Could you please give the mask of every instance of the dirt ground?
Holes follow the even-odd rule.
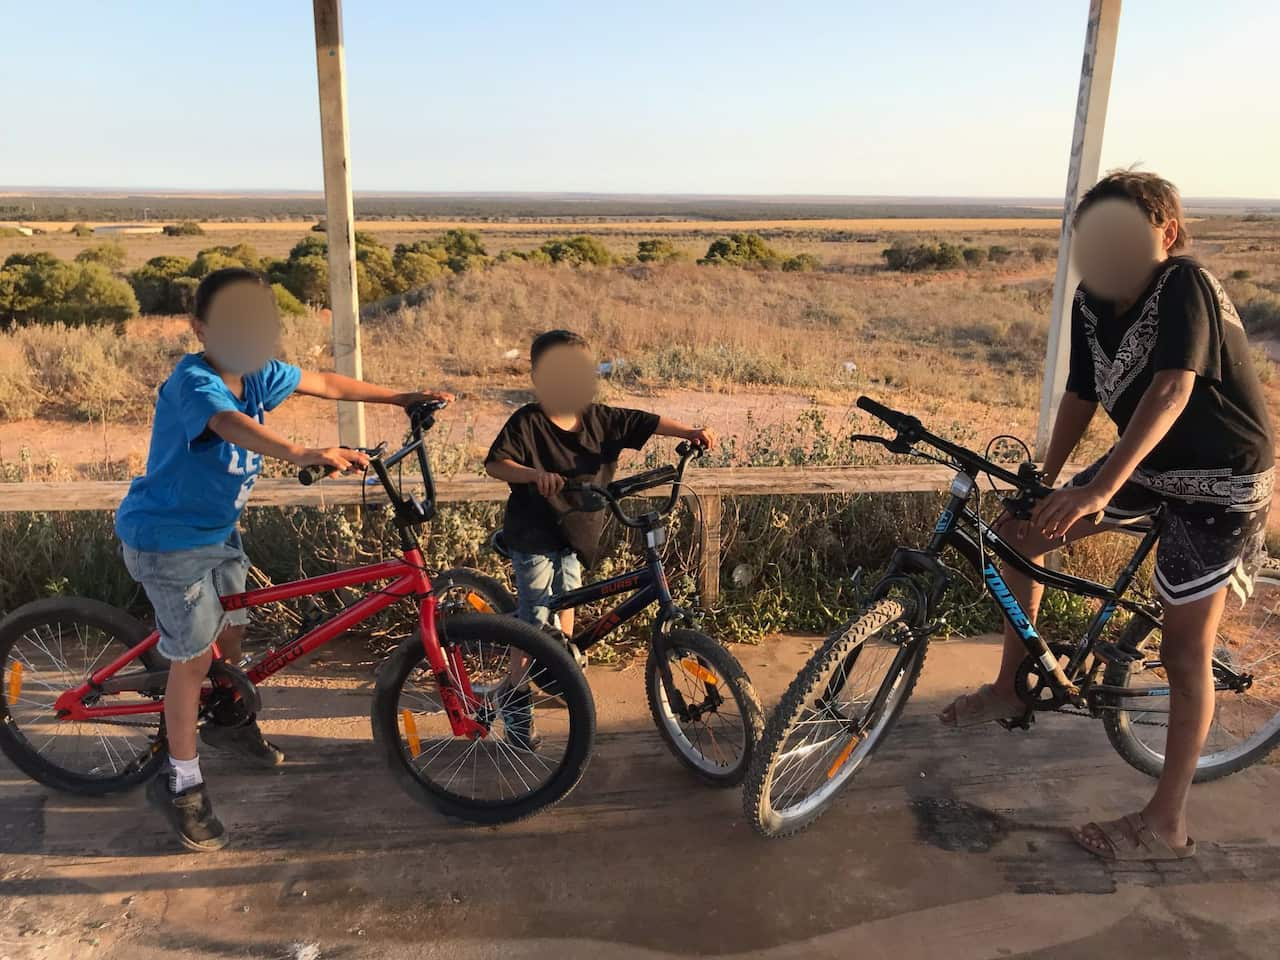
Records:
[[[589,670],[600,716],[597,752],[580,787],[559,807],[522,824],[489,830],[455,826],[404,795],[372,753],[367,713],[371,665],[314,664],[266,690],[264,725],[291,758],[278,772],[245,772],[214,758],[205,763],[219,811],[233,833],[233,845],[219,854],[182,853],[136,794],[93,801],[50,793],[0,765],[0,959],[65,958],[316,960],[323,958],[660,958],[707,955],[741,958],[1040,958],[1272,958],[1280,954],[1280,826],[1273,814],[1280,769],[1265,765],[1193,791],[1192,816],[1202,850],[1192,863],[1118,869],[1094,860],[1071,845],[1065,826],[1138,808],[1152,783],[1119,761],[1097,725],[1074,717],[1049,717],[1027,733],[942,731],[932,717],[943,701],[983,679],[998,655],[992,641],[951,641],[933,647],[917,694],[885,748],[824,819],[798,838],[764,842],[744,822],[739,791],[713,792],[694,783],[665,751],[646,713],[639,668]],[[735,647],[769,707],[816,641],[785,637],[759,647]]]

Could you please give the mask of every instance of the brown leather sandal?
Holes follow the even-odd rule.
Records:
[[[1082,827],[1072,830],[1072,838],[1086,851],[1108,862],[1124,862],[1139,861],[1148,862],[1181,860],[1193,857],[1196,852],[1196,842],[1189,837],[1186,846],[1172,847],[1147,825],[1141,813],[1134,813],[1113,821],[1087,823]]]
[[[984,684],[975,693],[962,695],[939,714],[939,719],[942,724],[953,728],[962,728],[1002,720],[1017,719],[1027,711],[1025,705],[1017,699],[1011,701],[996,693],[994,686],[990,684]]]

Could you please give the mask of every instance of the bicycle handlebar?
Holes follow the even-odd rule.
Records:
[[[618,521],[625,526],[638,529],[645,525],[644,517],[631,517],[622,510],[619,501],[649,489],[671,483],[672,490],[665,503],[656,513],[659,518],[670,514],[678,501],[684,473],[689,461],[704,454],[706,447],[684,440],[676,447],[680,460],[677,466],[666,465],[612,482],[607,487],[570,481],[562,488],[566,492],[579,492],[593,494],[602,498]]]
[[[412,439],[394,454],[385,457],[387,445],[384,441],[374,448],[353,448],[358,452],[366,454],[370,459],[370,467],[383,485],[392,504],[400,511],[410,508],[415,514],[428,515],[435,499],[434,484],[425,448],[425,433],[434,426],[436,412],[446,407],[449,402],[441,400],[431,400],[412,404],[405,410],[410,422]],[[416,501],[404,498],[392,483],[388,470],[413,453],[417,454],[425,486],[426,507],[414,506]],[[301,484],[310,485],[337,472],[321,465],[310,465],[300,469],[298,479]]]
[[[1048,495],[1052,490],[1040,481],[1038,471],[1033,475],[1022,469],[1015,473],[993,462],[982,455],[937,436],[925,429],[918,418],[889,408],[865,396],[860,396],[855,405],[893,428],[897,435],[892,439],[871,435],[855,435],[852,439],[880,443],[893,452],[911,455],[915,445],[921,443],[931,446],[948,456],[968,474],[985,473],[994,478],[1002,480],[1034,500]]]

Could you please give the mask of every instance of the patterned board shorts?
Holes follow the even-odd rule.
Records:
[[[248,610],[223,611],[220,597],[244,592],[250,563],[245,554],[238,529],[224,543],[173,552],[138,551],[126,545],[122,545],[122,555],[130,576],[142,585],[155,611],[157,628],[160,632],[158,651],[170,661],[187,661],[199,657],[209,649],[225,627],[248,623]]]
[[[1164,525],[1156,551],[1155,586],[1164,603],[1177,605],[1207,597],[1228,584],[1243,603],[1253,594],[1253,578],[1266,560],[1266,534],[1271,495],[1270,473],[1249,480],[1248,490],[1229,478],[1212,484],[1200,493],[1184,484],[1188,497],[1175,496],[1166,491],[1174,475],[1149,473],[1141,468],[1124,484],[1104,510],[1104,520],[1119,527],[1149,518],[1162,503],[1166,506]],[[1070,485],[1081,486],[1093,479],[1105,461],[1105,456],[1075,476]],[[1232,497],[1233,488],[1244,491]]]

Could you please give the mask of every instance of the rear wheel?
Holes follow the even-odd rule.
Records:
[[[927,640],[912,637],[913,611],[905,601],[887,599],[876,602],[845,627],[833,634],[814,654],[790,686],[766,726],[764,737],[747,777],[744,800],[745,813],[757,832],[767,837],[789,836],[807,827],[824,813],[837,793],[870,758],[895,721],[913,688],[926,656]]]
[[[714,786],[733,786],[742,783],[764,726],[763,710],[748,678],[738,661],[713,638],[692,629],[672,629],[660,642],[660,652],[651,646],[645,668],[647,700],[657,728],[673,753],[698,776]],[[674,685],[685,702],[684,717],[672,706],[660,673],[660,657],[667,659]]]
[[[502,583],[495,578],[464,568],[452,568],[442,572],[431,580],[441,611],[446,615],[461,613],[486,613],[513,614],[517,608],[515,599]]]
[[[541,631],[508,617],[474,614],[459,614],[438,620],[441,644],[448,658],[454,652],[462,659],[475,699],[467,714],[484,728],[484,735],[474,739],[455,735],[442,703],[440,682],[427,663],[421,640],[406,640],[379,669],[371,717],[374,736],[390,766],[408,792],[450,816],[486,825],[520,820],[556,803],[570,792],[582,776],[592,749],[595,726],[594,702],[585,680],[565,650]],[[537,671],[553,679],[561,690],[560,698],[549,697],[528,682]],[[511,683],[510,664],[517,657],[516,682]]]
[[[1194,782],[1215,780],[1243,769],[1264,758],[1280,741],[1280,573],[1268,570],[1256,577],[1254,595],[1242,609],[1234,596],[1228,595],[1214,652],[1215,715],[1197,766]],[[1113,747],[1133,767],[1155,778],[1163,769],[1168,726],[1169,698],[1167,690],[1154,696],[1119,697],[1102,708],[1105,728]],[[1168,677],[1159,660],[1160,630],[1137,616],[1130,622],[1120,644],[1143,651],[1143,658],[1132,664],[1111,664],[1105,672],[1104,684],[1128,688],[1167,688]],[[1238,691],[1229,688],[1231,675],[1251,677],[1248,687]]]
[[[0,748],[21,771],[50,788],[85,795],[100,795],[127,789],[144,782],[157,770],[164,757],[160,713],[147,713],[89,722],[72,722],[58,719],[53,706],[59,695],[80,685],[94,671],[114,661],[148,636],[148,628],[124,612],[91,599],[59,597],[36,601],[14,611],[0,623],[0,663],[3,681],[0,691]],[[152,705],[163,698],[164,673],[151,691],[100,695],[92,706]],[[135,673],[166,670],[167,662],[153,647],[114,675],[122,680]]]

